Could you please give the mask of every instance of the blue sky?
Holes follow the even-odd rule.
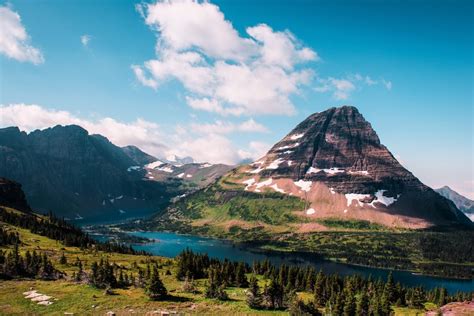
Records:
[[[247,157],[256,158],[311,113],[344,104],[355,105],[372,124],[382,141],[406,167],[427,184],[436,187],[446,184],[474,199],[473,88],[473,5],[471,1],[384,1],[213,1],[209,3],[164,3],[132,1],[14,1],[2,2],[2,30],[0,36],[0,103],[2,107],[1,126],[16,124],[25,130],[70,123],[81,124],[92,133],[102,133],[119,145],[135,144],[156,155],[190,155],[200,160],[235,162]],[[7,33],[24,29],[25,36],[12,36]]]

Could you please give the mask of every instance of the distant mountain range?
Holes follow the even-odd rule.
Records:
[[[466,214],[473,222],[474,220],[474,201],[458,193],[447,186],[445,186],[434,190],[446,198],[451,200],[458,208],[460,210]]]
[[[419,181],[413,174],[404,168],[380,141],[376,133],[355,107],[344,106],[311,115],[271,148],[265,156],[255,162],[238,167],[225,175],[215,185],[194,194],[171,206],[168,211],[158,215],[155,220],[158,226],[169,225],[173,221],[190,229],[233,231],[256,229],[283,232],[307,232],[325,230],[324,222],[328,220],[365,221],[387,227],[421,229],[435,226],[472,225],[470,220],[450,201]]]
[[[221,165],[198,165],[163,162],[133,146],[120,148],[101,135],[90,135],[81,127],[73,125],[69,126],[58,126],[29,133],[22,132],[16,127],[0,128],[0,176],[8,178],[21,183],[32,208],[42,212],[53,211],[57,214],[73,219],[108,214],[112,216],[136,210],[153,212],[167,206],[172,199],[197,189],[229,170],[231,168]]]

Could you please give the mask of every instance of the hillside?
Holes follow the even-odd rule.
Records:
[[[251,267],[242,263],[215,260],[187,250],[174,259],[169,259],[135,253],[126,247],[103,244],[92,240],[78,229],[55,217],[27,213],[0,205],[0,300],[0,314],[11,315],[38,314],[104,314],[110,312],[117,314],[139,314],[169,312],[204,315],[227,314],[288,314],[299,315],[304,314],[321,315],[321,311],[331,309],[333,314],[343,310],[364,311],[387,315],[393,311],[396,316],[436,309],[440,305],[457,300],[461,301],[471,297],[472,293],[459,293],[454,296],[448,295],[444,289],[425,291],[421,288],[407,288],[394,284],[390,277],[386,282],[365,280],[357,276],[341,278],[316,272],[314,269],[290,266],[275,267],[267,262],[257,262]],[[19,196],[23,193],[17,189],[10,193]]]

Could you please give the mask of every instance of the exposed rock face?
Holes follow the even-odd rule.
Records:
[[[263,160],[268,164],[278,159],[284,160],[276,169],[267,169],[260,173],[264,176],[281,177],[289,177],[295,180],[302,179],[325,182],[338,192],[371,193],[379,189],[389,190],[392,195],[399,193],[405,188],[422,189],[428,189],[407,170],[400,165],[386,147],[382,145],[376,133],[355,107],[344,106],[339,108],[332,108],[321,113],[313,114],[300,124],[270,150]]]
[[[24,194],[19,183],[9,180],[5,178],[0,178],[0,206],[4,206],[14,208],[21,211],[30,212],[31,210],[27,202]]]
[[[157,158],[146,153],[139,149],[138,147],[134,146],[124,146],[126,147],[122,147],[123,152],[131,159],[134,161],[137,166],[143,166],[147,164],[151,163],[157,160]]]
[[[380,141],[376,133],[355,107],[344,106],[311,115],[274,146],[264,157],[246,167],[240,168],[237,173],[240,183],[245,184],[248,191],[261,192],[266,189],[301,197],[308,201],[308,208],[304,213],[309,217],[337,217],[375,221],[390,226],[417,228],[457,223],[466,223],[470,226],[470,220],[459,211],[452,202],[442,197],[421,182],[410,172],[403,167]]]
[[[129,156],[120,148],[109,142],[105,137],[98,135],[89,135],[87,131],[78,126],[58,126],[36,131],[27,134],[14,127],[0,129],[0,175],[22,183],[26,195],[30,204],[34,209],[42,212],[53,211],[57,214],[73,218],[99,215],[107,211],[116,216],[120,210],[151,210],[167,205],[171,197],[180,194],[175,183],[161,183],[144,179],[145,171],[129,172],[130,167],[136,165],[136,161]]]

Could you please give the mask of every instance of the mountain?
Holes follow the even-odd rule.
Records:
[[[434,190],[437,192],[441,195],[450,200],[455,204],[457,208],[463,212],[474,221],[474,201],[458,193],[447,186],[445,186]]]
[[[124,153],[131,159],[133,160],[136,165],[141,166],[151,163],[158,160],[157,158],[142,151],[142,150],[135,146],[129,145],[131,146],[126,146],[121,148]]]
[[[222,230],[246,230],[259,228],[271,232],[308,232],[328,229],[328,220],[349,221],[363,221],[384,227],[421,229],[434,226],[471,225],[470,220],[450,201],[419,181],[413,174],[403,167],[382,143],[370,124],[355,107],[343,106],[311,115],[271,148],[265,156],[250,164],[238,167],[225,175],[215,184],[172,205],[167,211],[156,216],[155,221],[159,225],[187,225],[187,229]]]
[[[57,214],[72,218],[88,217],[107,214],[116,215],[131,210],[149,211],[166,206],[171,198],[182,193],[179,181],[158,182],[145,179],[146,171],[131,172],[131,168],[139,162],[149,160],[149,156],[136,149],[123,149],[116,146],[100,135],[89,135],[87,131],[79,126],[58,126],[29,133],[22,132],[16,127],[12,127],[0,129],[0,176],[12,179],[21,183],[32,208],[42,212],[53,211]]]

